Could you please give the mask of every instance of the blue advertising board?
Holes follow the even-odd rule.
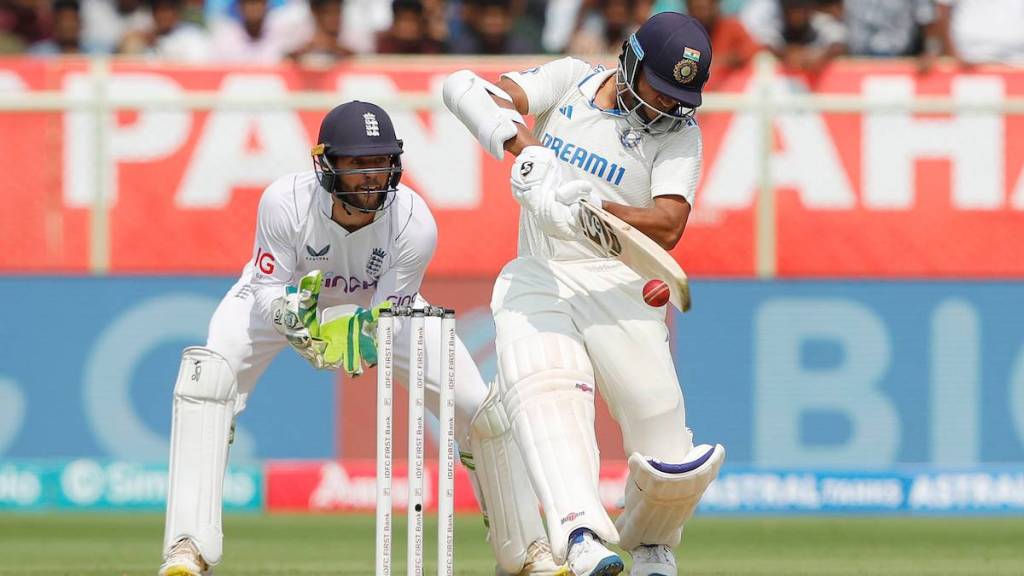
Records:
[[[1024,317],[1020,312],[1024,294],[1023,283],[971,282],[911,282],[785,281],[763,282],[700,281],[693,286],[694,310],[674,319],[676,364],[685,393],[688,423],[698,442],[720,442],[729,449],[729,463],[768,467],[871,470],[906,464],[952,467],[1024,462]]]
[[[165,508],[167,488],[167,465],[117,461],[104,461],[82,458],[68,461],[51,460],[39,461],[0,461],[0,511],[11,509],[25,510],[46,509],[103,510],[161,510]],[[258,510],[263,509],[264,473],[261,466],[232,466],[226,471],[223,488],[223,505],[227,511]]]
[[[1018,466],[963,470],[905,469],[869,472],[747,469],[732,467],[724,470],[710,486],[698,506],[702,513],[719,514],[910,514],[922,515],[1024,514],[1024,468]]]
[[[44,278],[0,278],[0,297],[9,303],[0,333],[0,458],[107,458],[148,463],[167,463],[172,393],[183,347],[204,344],[209,318],[234,279],[152,278]],[[232,449],[232,462],[271,457],[317,458],[334,456],[335,380],[331,374],[314,370],[295,354],[280,354],[271,364],[239,417]]]
[[[673,313],[674,348],[687,406],[687,421],[698,442],[721,442],[728,448],[728,465],[767,469],[882,470],[909,465],[947,469],[1024,462],[1024,320],[1018,312],[1024,300],[1024,283],[999,282],[697,281],[693,283],[694,310],[684,316]],[[166,463],[171,394],[182,347],[203,342],[209,317],[232,278],[7,278],[0,279],[0,298],[9,304],[0,328],[0,459],[95,458],[148,463]],[[272,363],[241,415],[231,461],[243,462],[248,458],[327,458],[337,456],[339,402],[333,375],[313,370],[294,354],[284,352]],[[493,372],[493,328],[484,308],[460,307],[459,330],[486,373]],[[372,429],[372,410],[367,413],[365,426]]]

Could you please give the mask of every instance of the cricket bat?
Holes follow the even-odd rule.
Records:
[[[690,294],[687,276],[681,267],[670,254],[650,238],[617,217],[585,200],[581,200],[579,214],[580,226],[587,241],[604,256],[617,259],[646,280],[659,279],[665,282],[670,290],[670,302],[681,312],[689,311],[691,305]]]

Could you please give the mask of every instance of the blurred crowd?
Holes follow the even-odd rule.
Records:
[[[0,0],[0,54],[29,54],[43,57],[65,54],[115,54],[189,62],[217,62],[268,64],[291,60],[307,66],[325,66],[357,54],[572,54],[588,57],[618,53],[624,39],[653,13],[665,10],[685,11],[702,21],[712,37],[715,67],[721,71],[745,66],[760,49],[770,50],[789,67],[815,72],[839,54],[866,57],[915,57],[925,69],[939,56],[952,57],[965,66],[991,62],[1024,63],[1024,0]]]

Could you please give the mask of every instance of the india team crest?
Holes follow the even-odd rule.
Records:
[[[688,47],[684,47],[683,58],[674,66],[674,77],[676,81],[682,84],[687,84],[693,80],[697,74],[701,52],[695,49]]]
[[[697,71],[697,64],[690,60],[685,59],[681,60],[675,65],[673,73],[675,80],[681,84],[688,84],[696,77]]]

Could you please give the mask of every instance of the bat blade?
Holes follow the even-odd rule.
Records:
[[[670,302],[681,312],[687,312],[691,306],[690,291],[687,276],[676,260],[649,237],[612,214],[582,199],[580,203],[579,222],[584,236],[591,245],[606,257],[618,259],[645,280],[660,279],[670,287]]]

